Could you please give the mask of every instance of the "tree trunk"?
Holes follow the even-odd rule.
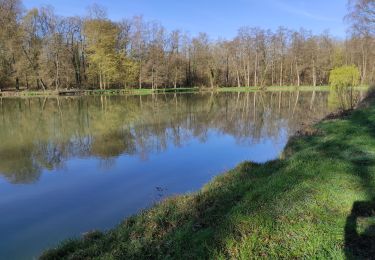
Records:
[[[27,75],[25,76],[26,80],[26,89],[29,89],[29,83]]]
[[[41,86],[42,86],[44,92],[47,88],[47,87],[43,81],[44,80],[40,79]]]
[[[295,83],[293,75],[293,61],[291,61],[290,64],[290,81],[289,82],[292,87],[293,83],[294,85]]]
[[[152,89],[154,89],[154,68],[152,65],[152,69],[151,74],[152,72],[151,79]]]
[[[316,68],[315,61],[313,58],[313,76],[312,74],[313,80],[313,86],[316,87],[317,83]]]
[[[250,84],[250,66],[248,63],[245,69],[245,74],[247,79],[246,86],[248,86],[249,88]]]
[[[211,88],[214,88],[214,73],[212,69],[210,69],[209,76],[210,84]]]
[[[103,85],[102,72],[100,72],[99,75],[99,81],[100,89],[102,90],[103,89]]]
[[[59,59],[58,54],[55,55],[56,71],[55,85],[56,91],[59,87]]]
[[[139,76],[139,89],[142,89],[142,61],[140,61]]]
[[[225,84],[227,88],[229,85],[229,55],[227,55],[226,60],[226,82]]]
[[[362,66],[361,81],[361,85],[364,85],[366,78],[367,62],[365,50],[363,44],[364,46],[363,42],[361,47],[362,51]]]
[[[258,84],[257,72],[258,68],[258,53],[256,53],[255,63],[254,76],[254,86],[257,86]]]
[[[237,86],[240,87],[241,87],[240,77],[238,68],[236,71],[237,77]]]
[[[283,63],[281,60],[280,73],[280,86],[284,85],[283,84]]]
[[[174,84],[173,82],[174,86],[174,89],[178,88],[177,87],[177,76],[178,72],[176,68],[175,71]]]
[[[271,72],[271,86],[274,86],[274,73],[275,69],[274,66],[274,62],[272,59]]]
[[[296,69],[297,83],[298,88],[300,85],[300,74],[297,61],[296,59],[295,63]]]
[[[20,78],[16,77],[16,90],[19,91],[19,79]]]

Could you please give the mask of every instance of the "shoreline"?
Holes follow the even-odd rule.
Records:
[[[370,130],[375,126],[375,103],[373,94],[360,103],[355,110],[327,117],[310,127],[310,131],[298,133],[290,139],[284,151],[282,158],[262,164],[247,162],[242,163],[234,169],[215,178],[207,184],[198,192],[169,198],[127,219],[120,225],[104,233],[97,231],[87,233],[80,239],[67,240],[58,247],[44,252],[40,259],[54,259],[62,257],[141,258],[153,257],[158,258],[248,258],[255,257],[266,258],[280,257],[289,258],[312,257],[336,258],[367,257],[375,254],[375,246],[368,242],[368,236],[358,233],[353,218],[360,218],[355,211],[359,201],[373,210],[371,198],[375,195],[375,159],[371,158],[375,151],[375,138]]]
[[[317,87],[309,86],[272,86],[264,88],[256,87],[220,87],[212,89],[213,88],[200,88],[196,87],[188,88],[176,88],[158,89],[154,90],[150,89],[118,89],[96,90],[82,90],[78,89],[66,90],[58,90],[60,91],[50,90],[45,91],[39,90],[31,91],[27,90],[15,91],[4,91],[0,92],[0,98],[17,98],[40,97],[72,96],[85,96],[108,95],[147,95],[154,94],[187,93],[199,93],[222,92],[240,92],[269,91],[330,91],[330,86],[315,86]],[[367,90],[369,86],[360,86],[355,88],[358,90]]]

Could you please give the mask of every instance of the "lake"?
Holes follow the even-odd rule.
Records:
[[[0,100],[0,259],[31,259],[38,256],[45,249],[55,246],[64,239],[78,236],[93,229],[106,230],[120,223],[124,218],[150,206],[168,196],[196,191],[216,176],[234,167],[243,161],[265,162],[279,157],[289,139],[302,125],[323,117],[337,108],[329,102],[330,92],[269,92],[166,94],[138,96],[109,96],[10,98]]]

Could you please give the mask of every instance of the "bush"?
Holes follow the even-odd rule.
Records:
[[[344,66],[333,69],[330,73],[329,81],[331,86],[336,92],[337,96],[340,101],[342,109],[346,109],[349,105],[353,109],[353,87],[358,86],[360,81],[360,72],[356,66],[352,65],[353,66]]]
[[[360,73],[357,67],[353,65],[351,66],[344,66],[336,68],[331,71],[329,81],[331,86],[335,88],[341,88],[358,86],[359,85],[360,77]]]

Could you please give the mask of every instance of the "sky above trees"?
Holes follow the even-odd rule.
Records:
[[[65,16],[83,15],[87,14],[87,7],[95,3],[106,7],[109,18],[116,21],[126,17],[131,17],[135,15],[142,15],[148,20],[155,20],[161,22],[168,30],[180,29],[195,35],[201,32],[206,32],[214,39],[219,37],[232,38],[236,35],[238,28],[245,25],[254,26],[270,29],[274,29],[281,25],[297,31],[301,26],[317,34],[327,29],[333,35],[340,38],[345,38],[347,25],[342,19],[347,12],[347,0],[341,0],[261,0],[191,0],[187,1],[163,0],[93,0],[27,0],[23,2],[27,9],[48,5],[53,6],[57,14]]]

